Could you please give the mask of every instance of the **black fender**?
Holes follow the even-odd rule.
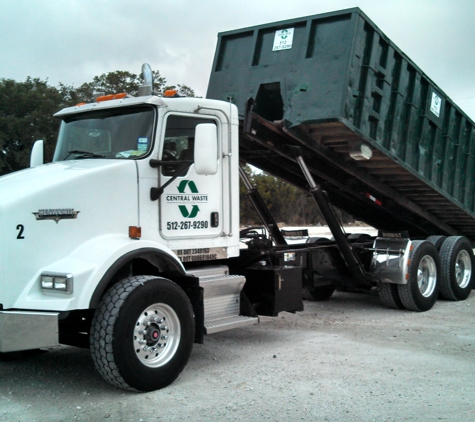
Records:
[[[162,250],[151,248],[141,248],[127,253],[116,260],[106,272],[96,287],[90,301],[89,308],[92,309],[96,309],[99,305],[100,300],[105,292],[113,283],[114,276],[128,263],[138,258],[144,259],[157,268],[158,272],[174,275],[178,277],[182,277],[186,276],[183,266],[180,263],[177,258],[168,254]]]

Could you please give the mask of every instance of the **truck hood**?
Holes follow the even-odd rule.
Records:
[[[66,267],[60,264],[90,239],[111,236],[128,238],[128,227],[138,223],[138,195],[137,170],[135,161],[95,159],[88,159],[52,163],[24,170],[0,177],[0,304],[13,308],[18,298],[26,299],[22,291],[27,291],[37,299],[41,296],[37,288],[38,274],[44,270],[67,272],[74,266],[70,258]]]
[[[120,172],[129,173],[131,170],[135,172],[135,165],[132,161],[116,160],[89,159],[85,160],[76,160],[57,162],[44,165],[19,171],[0,177],[0,213],[3,207],[23,201],[24,198],[36,198],[40,197],[42,193],[58,191],[62,191],[63,198],[69,196],[67,192],[81,193],[81,195],[87,195],[90,190],[92,194],[95,187],[85,183],[85,179],[90,179],[91,182],[97,181],[99,184],[103,174]],[[62,206],[58,203],[54,204],[50,203],[48,208]],[[64,192],[62,186],[69,187]],[[61,200],[57,197],[54,202]]]

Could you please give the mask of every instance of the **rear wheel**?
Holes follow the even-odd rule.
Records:
[[[150,391],[162,388],[173,382],[183,370],[191,353],[194,336],[194,324],[192,308],[187,296],[179,286],[169,280],[150,276],[137,276],[125,279],[115,285],[107,292],[95,314],[92,322],[90,340],[92,356],[97,369],[106,380],[115,386],[131,390]]]
[[[379,294],[382,302],[386,307],[394,309],[404,309],[404,306],[399,296],[398,288],[398,284],[388,283],[381,283],[381,289]]]
[[[444,298],[450,300],[463,300],[468,297],[472,289],[474,281],[473,273],[474,265],[474,256],[470,242],[465,237],[459,236],[451,236],[446,239],[442,246],[440,251],[441,265],[441,293]]]
[[[440,261],[438,253],[435,246],[431,243],[427,241],[413,241],[410,249],[407,284],[398,284],[398,290],[399,296],[404,307],[409,310],[421,312],[426,311],[432,308],[437,298],[439,291],[438,275],[440,274]]]
[[[437,251],[440,251],[441,247],[447,238],[446,236],[433,235],[428,237],[427,240],[428,241],[434,245],[436,247]]]

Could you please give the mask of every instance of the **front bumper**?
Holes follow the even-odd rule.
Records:
[[[46,347],[51,347],[59,345],[58,330],[58,313],[46,312],[20,311],[0,311],[0,352],[4,353],[25,350],[36,349]]]

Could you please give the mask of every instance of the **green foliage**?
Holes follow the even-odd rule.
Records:
[[[248,176],[253,186],[255,186],[277,223],[284,223],[287,225],[313,225],[324,222],[319,210],[313,199],[305,192],[285,182],[278,178],[263,172],[253,172],[251,167],[245,165],[244,170]],[[247,198],[245,186],[241,182],[240,191],[240,200],[241,206],[240,213],[241,225],[257,225],[262,224],[250,201]]]
[[[143,79],[142,74],[138,75],[127,71],[116,71],[94,77],[92,82],[82,84],[79,88],[68,87],[60,84],[60,88],[64,96],[69,99],[74,103],[85,102],[90,102],[94,101],[94,93],[103,93],[104,95],[118,93],[126,93],[133,96],[137,96],[139,86],[143,84]],[[153,87],[155,93],[162,93],[166,90],[170,89],[174,89],[178,90],[180,94],[189,97],[195,97],[194,90],[184,84],[172,85],[166,85],[166,79],[160,75],[159,71],[153,71]]]
[[[0,79],[0,175],[25,168],[29,166],[30,151],[35,140],[41,139],[45,141],[46,156],[51,156],[54,148],[59,122],[51,116],[65,104],[64,99],[58,89],[48,86],[47,82],[39,79],[27,78],[25,82],[19,82],[9,79]]]
[[[94,77],[92,82],[82,84],[78,89],[70,88],[74,91],[73,94],[77,96],[78,102],[90,102],[94,101],[94,93],[101,93],[105,94],[122,93],[124,92],[133,96],[137,96],[139,86],[144,82],[141,74],[139,75],[125,71],[114,71]],[[154,91],[161,92],[166,88],[166,79],[159,74],[159,71],[153,71],[153,75]]]

